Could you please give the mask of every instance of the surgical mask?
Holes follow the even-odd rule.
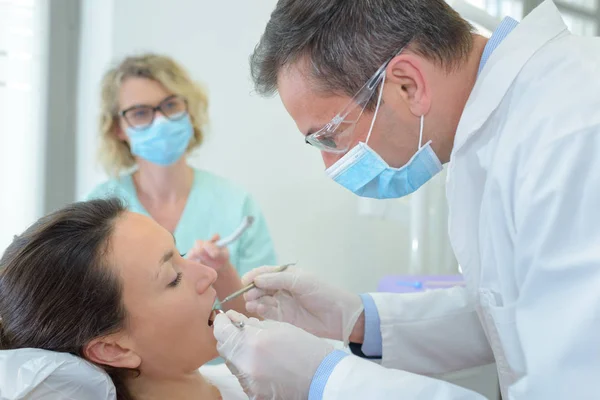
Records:
[[[189,115],[187,115],[177,120],[169,120],[163,117],[156,118],[150,126],[142,130],[136,130],[132,128],[127,128],[127,134],[130,139],[130,145],[132,154],[155,164],[165,166],[173,164],[182,157],[186,150],[193,135],[193,127]]]
[[[399,168],[390,167],[368,144],[377,115],[381,100],[385,79],[384,75],[376,108],[366,142],[360,142],[340,159],[326,170],[326,174],[335,181],[357,195],[363,197],[382,199],[397,198],[411,194],[442,170],[442,165],[435,153],[431,148],[431,141],[422,146],[422,140],[424,120],[424,116],[421,116],[419,146],[416,153],[405,165]]]

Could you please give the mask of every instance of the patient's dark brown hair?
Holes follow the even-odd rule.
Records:
[[[126,314],[122,301],[121,283],[108,264],[108,253],[115,222],[125,210],[123,204],[115,199],[109,199],[75,203],[40,219],[15,239],[5,252],[0,262],[0,349],[36,348],[72,354],[83,358],[85,346],[92,340],[121,330],[125,326]],[[110,374],[117,389],[117,399],[122,400],[133,399],[124,384],[125,375],[132,371],[101,366]]]

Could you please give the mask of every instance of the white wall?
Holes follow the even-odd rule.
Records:
[[[78,199],[82,199],[96,184],[106,178],[96,162],[97,128],[97,117],[99,113],[100,101],[100,82],[105,69],[109,66],[112,59],[114,0],[97,1],[93,0],[83,0],[81,4],[81,15],[79,63],[77,82],[77,157],[76,194]]]
[[[358,215],[357,198],[325,177],[319,153],[303,144],[303,139],[277,98],[264,99],[253,94],[249,75],[248,58],[259,39],[276,0],[249,1],[164,0],[143,0],[111,1],[84,0],[80,87],[78,181],[78,192],[81,197],[103,178],[94,163],[96,136],[95,126],[99,77],[109,62],[134,52],[152,51],[166,53],[183,63],[197,80],[205,84],[210,94],[211,129],[203,147],[190,159],[191,163],[236,181],[256,196],[266,215],[281,262],[298,260],[301,265],[356,291],[374,290],[380,277],[385,274],[408,272],[410,242],[407,216],[404,222],[369,218]]]

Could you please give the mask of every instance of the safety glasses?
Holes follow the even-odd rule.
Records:
[[[344,109],[339,113],[326,125],[316,132],[310,134],[305,137],[305,142],[324,152],[341,154],[348,151],[353,139],[353,135],[356,125],[377,89],[379,84],[383,78],[387,67],[393,58],[402,52],[403,48],[392,57],[388,59],[356,94]],[[351,118],[351,114],[357,117]]]

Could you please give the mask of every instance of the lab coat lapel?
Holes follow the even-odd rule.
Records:
[[[474,155],[479,149],[474,146],[465,146],[474,138],[478,136],[478,132],[501,102],[526,62],[546,43],[567,30],[558,10],[552,1],[548,0],[537,8],[514,29],[493,52],[477,80],[459,123],[448,169],[446,189],[449,208],[449,231],[452,247],[463,272],[468,288],[473,291],[478,289],[480,272],[478,241],[479,213],[481,197],[483,193],[486,180],[485,172],[480,165],[470,165],[478,160]],[[462,148],[469,149],[470,156],[461,154]]]

